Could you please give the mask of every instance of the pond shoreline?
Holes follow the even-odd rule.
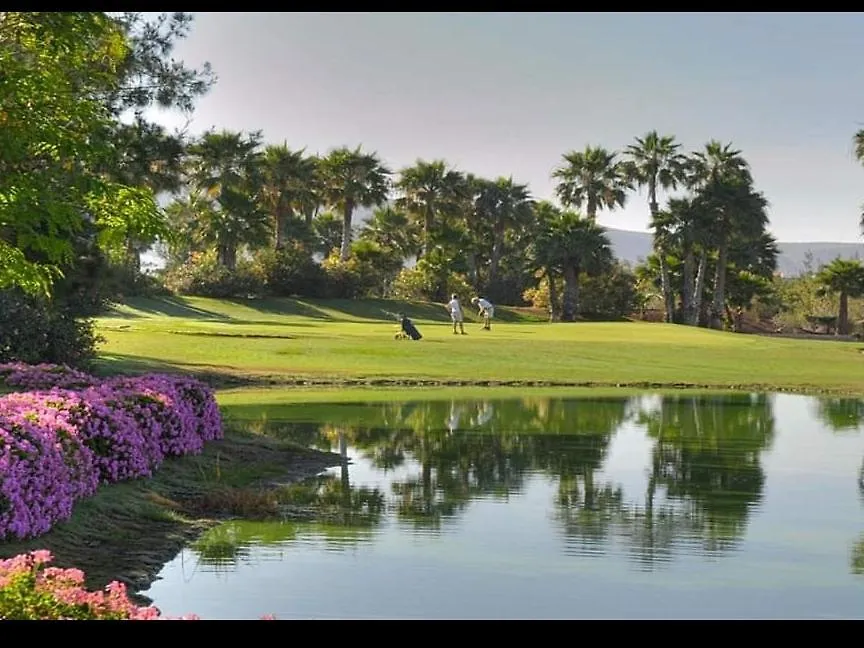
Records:
[[[864,396],[861,390],[853,387],[833,386],[753,383],[738,383],[732,384],[712,383],[636,381],[592,381],[528,380],[444,379],[359,377],[355,378],[305,377],[290,378],[280,375],[199,371],[177,367],[175,372],[193,376],[216,389],[234,389],[246,387],[302,387],[373,388],[487,387],[544,388],[575,388],[636,390],[729,391],[759,393],[782,393],[821,396]]]
[[[84,571],[89,589],[100,589],[115,580],[126,584],[131,598],[138,604],[151,604],[143,594],[155,581],[164,566],[207,530],[226,520],[238,517],[238,502],[255,501],[255,495],[282,485],[300,482],[342,463],[341,456],[227,429],[225,438],[208,444],[201,455],[175,458],[167,461],[153,477],[103,486],[94,496],[77,504],[71,519],[57,526],[45,535],[25,541],[0,543],[0,559],[38,549],[48,549],[54,556],[53,564],[58,567],[78,568]]]

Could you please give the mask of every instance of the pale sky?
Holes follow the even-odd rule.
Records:
[[[376,151],[394,171],[421,159],[445,159],[459,169],[492,178],[503,175],[528,184],[537,199],[554,197],[550,174],[566,151],[598,144],[617,151],[651,129],[676,136],[688,152],[712,138],[731,143],[750,161],[757,186],[770,201],[771,229],[780,241],[861,241],[858,223],[864,196],[864,168],[853,159],[852,136],[864,123],[864,13],[647,13],[196,13],[190,36],[178,46],[174,56],[193,66],[209,60],[219,78],[212,92],[200,100],[189,129],[196,134],[207,128],[263,131],[264,140],[323,154],[341,144]],[[600,223],[609,227],[646,231],[649,215],[644,195],[632,194],[626,209],[599,214]],[[186,120],[160,112],[157,119],[172,127]]]

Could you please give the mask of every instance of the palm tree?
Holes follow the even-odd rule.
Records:
[[[433,230],[439,217],[445,214],[451,214],[458,210],[461,195],[465,190],[465,175],[449,167],[444,160],[429,161],[417,160],[414,166],[402,169],[396,186],[401,195],[396,201],[397,205],[420,219],[423,229],[423,245],[420,256],[428,255],[430,249]]]
[[[512,176],[508,178],[501,177],[492,183],[487,183],[478,200],[483,207],[484,212],[491,215],[492,222],[493,242],[490,260],[488,281],[491,285],[497,280],[499,264],[501,259],[504,245],[505,233],[508,227],[528,226],[533,214],[532,207],[533,203],[527,185],[514,183]]]
[[[627,192],[631,187],[626,171],[626,167],[616,160],[617,154],[600,147],[587,146],[583,152],[572,151],[563,155],[565,163],[553,172],[552,177],[559,180],[555,190],[563,206],[580,208],[584,205],[588,219],[594,221],[599,209],[614,209],[625,205]]]
[[[284,246],[286,234],[285,229],[286,225],[305,204],[318,201],[316,186],[318,178],[316,158],[305,155],[305,149],[293,151],[286,144],[265,147],[261,167],[261,172],[263,184],[261,190],[261,201],[264,208],[271,216],[275,233],[275,246],[278,250]]]
[[[724,145],[714,139],[706,144],[704,150],[694,154],[690,160],[691,182],[700,192],[702,199],[701,204],[710,212],[711,236],[717,251],[714,284],[714,293],[711,309],[710,323],[713,328],[721,328],[725,309],[725,283],[729,241],[732,236],[745,231],[749,233],[763,230],[768,221],[766,211],[768,203],[764,196],[753,189],[749,166],[739,150],[733,149],[731,143]]]
[[[839,308],[837,334],[845,335],[849,333],[848,314],[848,297],[859,297],[864,295],[864,265],[858,260],[842,259],[838,257],[829,264],[823,267],[817,275],[817,281],[822,285],[825,292],[830,294],[839,293]]]
[[[391,172],[382,162],[376,153],[363,153],[359,145],[354,151],[344,146],[334,150],[321,161],[321,169],[325,195],[329,204],[342,211],[343,225],[340,253],[340,260],[345,261],[349,258],[352,235],[352,218],[356,207],[374,207],[383,204],[387,199],[390,184],[389,179]]]
[[[560,239],[556,234],[555,224],[561,218],[561,211],[551,203],[546,201],[541,201],[534,206],[534,218],[536,223],[533,229],[533,240],[531,241],[529,254],[535,269],[540,271],[546,277],[548,284],[549,316],[551,321],[557,320],[559,316],[558,307],[557,278],[563,266],[564,254],[560,244]]]
[[[627,146],[625,153],[629,158],[628,163],[624,167],[631,181],[637,186],[647,188],[648,200],[658,258],[660,263],[661,287],[663,293],[665,309],[665,319],[668,323],[673,320],[674,301],[668,273],[666,258],[667,250],[661,220],[658,215],[659,209],[657,194],[659,189],[666,191],[674,190],[686,180],[685,169],[686,157],[679,152],[680,144],[676,143],[674,136],[669,135],[659,136],[656,130],[648,133],[643,138],[636,138],[636,144]]]
[[[611,257],[611,244],[603,228],[590,219],[583,218],[579,213],[565,210],[553,224],[553,235],[561,255],[564,279],[564,291],[562,307],[562,321],[574,321],[579,312],[579,289],[578,282],[581,272],[602,258]]]
[[[361,239],[376,243],[383,248],[391,249],[397,252],[403,260],[417,254],[419,246],[419,232],[415,230],[415,225],[403,211],[387,206],[375,210],[360,232]]]
[[[260,132],[252,132],[248,136],[238,132],[223,131],[219,133],[208,131],[190,147],[190,177],[193,188],[202,192],[211,200],[212,208],[204,213],[206,217],[199,225],[202,237],[216,246],[220,263],[230,270],[235,269],[238,246],[245,244],[258,244],[266,240],[269,228],[266,215],[257,207],[260,187]]]

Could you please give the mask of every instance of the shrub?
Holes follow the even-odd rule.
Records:
[[[163,281],[166,288],[176,294],[221,298],[246,297],[252,294],[262,294],[264,290],[259,279],[255,275],[250,262],[240,261],[233,272],[218,262],[215,250],[202,253],[193,253],[185,263],[165,271],[163,275]]]
[[[431,273],[423,264],[421,260],[416,267],[403,269],[392,283],[391,290],[391,296],[397,299],[433,301],[448,301],[450,295],[455,293],[461,296],[474,295],[474,290],[463,275],[451,272],[447,273],[443,280],[436,274]]]
[[[96,348],[101,339],[95,332],[93,320],[76,318],[69,309],[45,299],[27,296],[16,290],[0,291],[0,362],[19,361],[29,363],[45,362],[78,366],[84,366],[95,357]]]
[[[54,388],[41,391],[13,393],[0,398],[0,539],[10,535],[21,539],[42,534],[58,521],[69,518],[74,501],[93,493],[99,482],[107,483],[151,475],[166,457],[200,453],[206,441],[222,438],[222,420],[212,390],[192,378],[154,375],[112,378],[99,385],[94,377],[88,382],[85,375],[67,369],[36,366],[28,370],[16,364],[10,373],[8,365],[0,368],[20,385],[47,383],[50,376],[57,376],[58,382],[79,385],[77,389]]]
[[[286,297],[296,295],[311,297],[321,296],[324,292],[325,275],[321,268],[311,257],[307,249],[298,243],[290,243],[280,250],[268,249],[257,252],[252,262],[251,271],[264,290],[273,295]]]

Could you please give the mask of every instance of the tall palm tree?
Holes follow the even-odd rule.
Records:
[[[388,198],[391,171],[385,166],[376,153],[363,153],[359,145],[354,151],[344,146],[334,150],[321,160],[321,170],[325,195],[328,203],[333,207],[341,210],[343,218],[343,227],[340,251],[340,260],[345,261],[349,258],[352,235],[352,224],[353,214],[356,207],[374,207],[383,204]]]
[[[286,225],[304,205],[319,200],[317,195],[318,169],[316,158],[305,155],[305,149],[294,151],[284,144],[267,146],[264,150],[261,165],[262,184],[261,191],[262,208],[271,215],[275,237],[275,248],[281,248],[285,245]]]
[[[413,166],[402,169],[396,187],[401,195],[397,199],[396,204],[418,218],[422,224],[423,232],[423,245],[420,256],[426,256],[431,248],[432,235],[437,220],[443,215],[453,214],[459,208],[461,196],[466,189],[464,175],[448,166],[444,160],[426,161],[418,159]]]
[[[212,209],[206,212],[207,218],[201,223],[202,237],[216,245],[220,263],[232,271],[235,267],[238,247],[244,244],[256,245],[263,242],[269,229],[266,215],[257,207],[261,185],[260,166],[260,132],[247,134],[223,130],[219,133],[208,131],[190,147],[189,172],[192,187],[204,193],[211,201]]]
[[[662,230],[656,229],[662,225],[659,217],[658,190],[668,191],[677,189],[686,179],[685,169],[686,157],[679,152],[680,146],[672,135],[659,135],[655,129],[641,138],[636,138],[636,144],[630,145],[625,149],[625,155],[629,158],[625,166],[626,173],[635,186],[647,188],[649,208],[654,229],[655,246],[660,264],[661,284],[664,300],[666,321],[670,323],[673,319],[674,302],[666,260],[667,249]]]
[[[533,202],[527,185],[514,183],[512,176],[508,178],[501,177],[491,183],[487,183],[478,199],[485,213],[491,215],[493,238],[489,269],[488,282],[492,284],[498,279],[498,270],[504,247],[506,229],[510,227],[528,226],[533,216],[532,206]]]
[[[574,321],[579,312],[579,287],[578,282],[580,274],[602,258],[611,257],[611,244],[603,228],[590,219],[585,218],[575,212],[565,210],[553,224],[554,237],[561,254],[564,280],[564,292],[562,306],[562,321]]]
[[[617,153],[608,151],[604,148],[587,146],[583,152],[573,151],[564,154],[564,164],[553,171],[552,178],[559,180],[556,188],[556,192],[562,204],[567,207],[585,208],[585,212],[589,220],[595,221],[598,209],[613,209],[624,206],[628,191],[631,187],[626,168],[617,158]]]
[[[700,310],[708,259],[708,241],[704,239],[707,228],[703,218],[704,211],[698,201],[691,197],[670,199],[667,208],[658,212],[658,233],[654,236],[664,236],[669,247],[674,249],[681,259],[681,319],[684,323],[692,325],[696,323],[694,315]],[[696,259],[699,252],[698,263]]]
[[[714,328],[721,328],[725,309],[725,283],[729,242],[734,232],[746,230],[750,232],[764,228],[768,220],[766,212],[767,200],[753,189],[749,166],[739,150],[733,149],[731,143],[724,145],[713,139],[706,144],[704,150],[694,153],[689,164],[691,184],[698,190],[702,198],[701,203],[710,213],[711,234],[717,253],[714,282],[714,294],[711,306],[710,325]]]
[[[551,203],[547,201],[540,201],[534,207],[534,213],[535,225],[532,229],[532,238],[529,255],[533,263],[534,269],[545,275],[548,285],[549,316],[551,321],[557,320],[560,315],[558,311],[557,279],[561,271],[565,260],[560,238],[556,233],[556,224],[561,216],[561,211]]]
[[[849,332],[848,313],[848,297],[859,297],[864,295],[864,265],[857,259],[852,260],[837,258],[829,264],[823,267],[817,275],[817,281],[822,285],[825,292],[830,294],[839,293],[839,307],[837,333],[845,336]]]

